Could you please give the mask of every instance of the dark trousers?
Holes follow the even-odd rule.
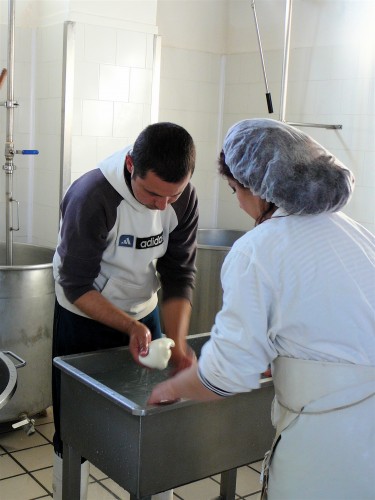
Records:
[[[52,359],[58,356],[62,356],[100,350],[110,348],[120,347],[128,345],[129,339],[127,335],[119,331],[104,325],[91,319],[75,314],[60,306],[56,300],[55,306],[53,332],[52,355]],[[60,405],[61,373],[59,369],[52,365],[52,393],[55,433],[53,440],[55,453],[62,457],[62,443],[60,435]],[[139,321],[146,325],[149,329],[153,339],[161,338],[161,330],[158,306],[154,311]]]

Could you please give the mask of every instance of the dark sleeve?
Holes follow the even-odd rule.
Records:
[[[87,292],[94,289],[93,284],[100,271],[100,265],[103,253],[107,245],[107,237],[116,220],[117,208],[122,198],[107,181],[99,168],[89,172],[77,180],[68,190],[61,204],[61,227],[60,231],[61,241],[56,249],[61,259],[61,264],[59,268],[59,282],[63,289],[68,300],[72,303],[82,295]]]
[[[196,253],[196,241],[198,225],[198,202],[195,188],[189,183],[180,197],[172,206],[176,213],[178,221],[176,228],[170,233],[168,247],[166,254],[158,260],[157,267],[161,280],[163,301],[173,297],[187,298],[192,304],[192,299],[195,280],[196,269],[195,265]]]

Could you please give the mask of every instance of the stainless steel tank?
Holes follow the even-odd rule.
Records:
[[[211,331],[217,312],[222,308],[222,290],[220,278],[221,268],[225,258],[234,242],[246,233],[239,230],[209,229],[199,229],[197,239],[198,246],[196,263],[197,269],[196,286],[194,292],[193,307],[190,325],[190,334],[205,333]]]
[[[13,244],[13,266],[6,266],[6,244],[0,242],[0,350],[9,350],[15,352],[26,361],[26,365],[18,375],[17,389],[14,395],[7,405],[0,412],[0,422],[15,421],[22,415],[34,415],[44,410],[52,404],[51,393],[51,370],[52,334],[54,303],[54,284],[52,268],[52,260],[55,249],[23,244]]]

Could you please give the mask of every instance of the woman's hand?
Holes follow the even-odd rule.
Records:
[[[164,404],[176,402],[180,399],[176,394],[174,387],[174,380],[173,378],[159,384],[154,388],[148,401],[148,404]]]

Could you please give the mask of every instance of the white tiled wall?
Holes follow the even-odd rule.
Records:
[[[76,23],[75,28],[75,71],[74,94],[74,121],[72,143],[72,156],[71,167],[72,181],[85,172],[95,167],[98,162],[133,141],[141,130],[150,123],[153,58],[153,34],[104,26]]]

